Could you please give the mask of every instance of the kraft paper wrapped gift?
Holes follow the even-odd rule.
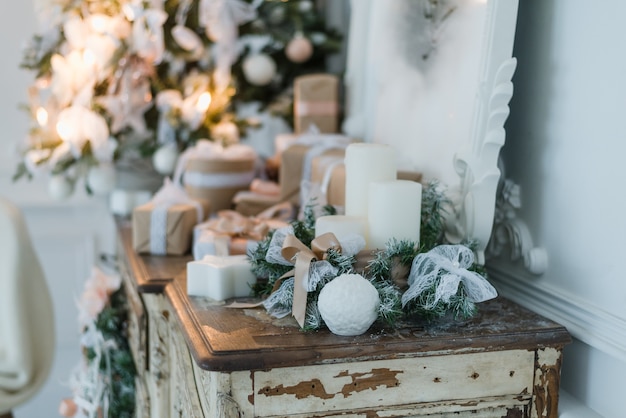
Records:
[[[225,210],[218,212],[217,216],[194,227],[193,251],[194,259],[199,260],[208,255],[226,256],[231,255],[243,255],[248,254],[255,249],[259,241],[265,238],[269,231],[288,226],[287,219],[294,212],[289,204],[278,204],[261,213],[256,217],[248,217],[231,210]]]
[[[232,207],[232,200],[237,192],[248,189],[255,176],[255,167],[257,159],[257,154],[251,147],[239,144],[224,147],[206,140],[200,140],[195,145],[184,152],[179,159],[174,177],[174,183],[182,182],[189,196],[208,200],[211,205],[211,210],[215,212]]]
[[[203,221],[209,210],[209,203],[205,200],[192,199],[187,196],[182,189],[166,181],[164,187],[156,193],[155,197],[149,202],[134,209],[132,216],[132,230],[133,248],[139,253],[149,253],[157,255],[181,255],[187,253],[191,246],[194,226]]]
[[[259,240],[255,240],[242,237],[235,237],[209,230],[203,230],[195,235],[192,252],[194,260],[200,260],[208,255],[224,256],[235,255],[245,255],[255,250]]]
[[[280,201],[288,201],[296,205],[300,205],[300,185],[302,180],[311,180],[313,172],[313,162],[315,158],[322,155],[335,156],[341,156],[347,146],[352,141],[347,136],[338,134],[332,135],[313,135],[310,134],[302,136],[299,140],[284,151],[281,158],[281,165],[279,177],[279,183],[281,191],[280,196]]]
[[[308,131],[311,126],[315,126],[321,133],[333,133],[338,132],[339,120],[339,80],[337,76],[329,74],[312,74],[298,77],[294,79],[294,129],[296,133],[302,133]]]
[[[345,167],[344,162],[345,154],[345,150],[341,149],[334,149],[312,159],[312,163],[311,182],[319,184],[321,192],[326,198],[326,203],[335,206],[345,206]]]
[[[245,216],[255,216],[274,205],[280,202],[280,195],[277,196],[262,194],[250,191],[239,191],[233,199],[235,210]]]

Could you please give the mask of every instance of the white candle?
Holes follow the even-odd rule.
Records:
[[[421,212],[421,196],[422,188],[420,183],[406,180],[372,182],[369,189],[368,220],[368,247],[383,249],[388,241],[392,238],[400,240],[411,240],[419,243]]]
[[[316,221],[315,230],[316,236],[322,235],[325,233],[332,232],[340,241],[350,234],[357,234],[363,237],[367,241],[367,218],[341,215],[320,216]]]
[[[346,150],[345,162],[346,172],[345,212],[347,216],[368,217],[368,200],[369,184],[373,181],[395,180],[397,174],[395,152],[392,147],[384,144],[360,143],[349,145]]]
[[[256,278],[251,271],[251,267],[245,255],[225,256],[217,256],[207,255],[201,260],[187,263],[187,291],[188,295],[208,297],[217,301],[222,301],[234,297],[242,297],[249,296],[251,291],[250,286],[256,283]]]

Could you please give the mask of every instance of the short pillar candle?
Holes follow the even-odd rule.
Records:
[[[346,150],[345,160],[346,178],[345,205],[345,214],[349,216],[368,217],[368,200],[369,184],[373,181],[395,180],[397,175],[395,151],[391,146],[383,144],[365,143],[349,144]]]
[[[408,240],[419,242],[421,214],[421,198],[422,188],[420,183],[406,180],[393,180],[391,181],[378,181],[370,183],[368,207],[369,214],[368,219],[368,247],[381,249],[385,248],[385,244],[392,238],[400,240]]]

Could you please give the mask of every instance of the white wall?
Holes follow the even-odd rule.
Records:
[[[619,0],[592,2],[581,0],[520,0],[516,40],[514,52],[518,59],[518,67],[514,82],[515,88],[503,154],[508,176],[521,185],[523,207],[520,216],[528,224],[536,245],[547,248],[550,266],[544,276],[534,277],[508,264],[499,264],[492,275],[506,294],[565,325],[577,340],[565,350],[562,385],[568,392],[605,417],[623,417],[623,389],[626,385],[626,275],[624,271],[626,224],[626,194],[623,182],[623,156],[626,152],[626,133],[624,126],[626,107],[626,56],[624,52],[626,2]]]
[[[18,160],[15,151],[17,142],[26,135],[28,128],[28,117],[17,105],[27,101],[27,89],[34,79],[32,74],[19,68],[24,43],[35,33],[37,25],[32,1],[1,1],[0,6],[0,54],[2,61],[0,73],[0,124],[2,131],[0,138],[0,196],[9,198],[22,209],[38,255],[43,266],[54,303],[57,341],[56,347],[49,347],[55,350],[55,360],[51,374],[46,385],[30,402],[14,411],[15,418],[58,416],[57,410],[60,400],[71,395],[67,382],[71,368],[80,361],[79,334],[75,301],[78,297],[98,253],[112,251],[113,226],[103,201],[80,196],[65,202],[54,202],[48,197],[45,179],[33,182],[23,181],[12,183],[11,178]]]

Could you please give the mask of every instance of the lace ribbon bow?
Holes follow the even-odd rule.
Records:
[[[461,245],[441,245],[426,253],[417,255],[414,259],[408,281],[409,289],[402,295],[402,305],[404,306],[410,301],[416,298],[421,294],[436,285],[435,298],[423,308],[428,309],[434,308],[439,301],[447,302],[457,293],[459,285],[462,281],[468,299],[474,302],[482,302],[496,297],[497,293],[494,287],[483,277],[477,273],[467,270],[474,263],[474,255],[470,249]]]

